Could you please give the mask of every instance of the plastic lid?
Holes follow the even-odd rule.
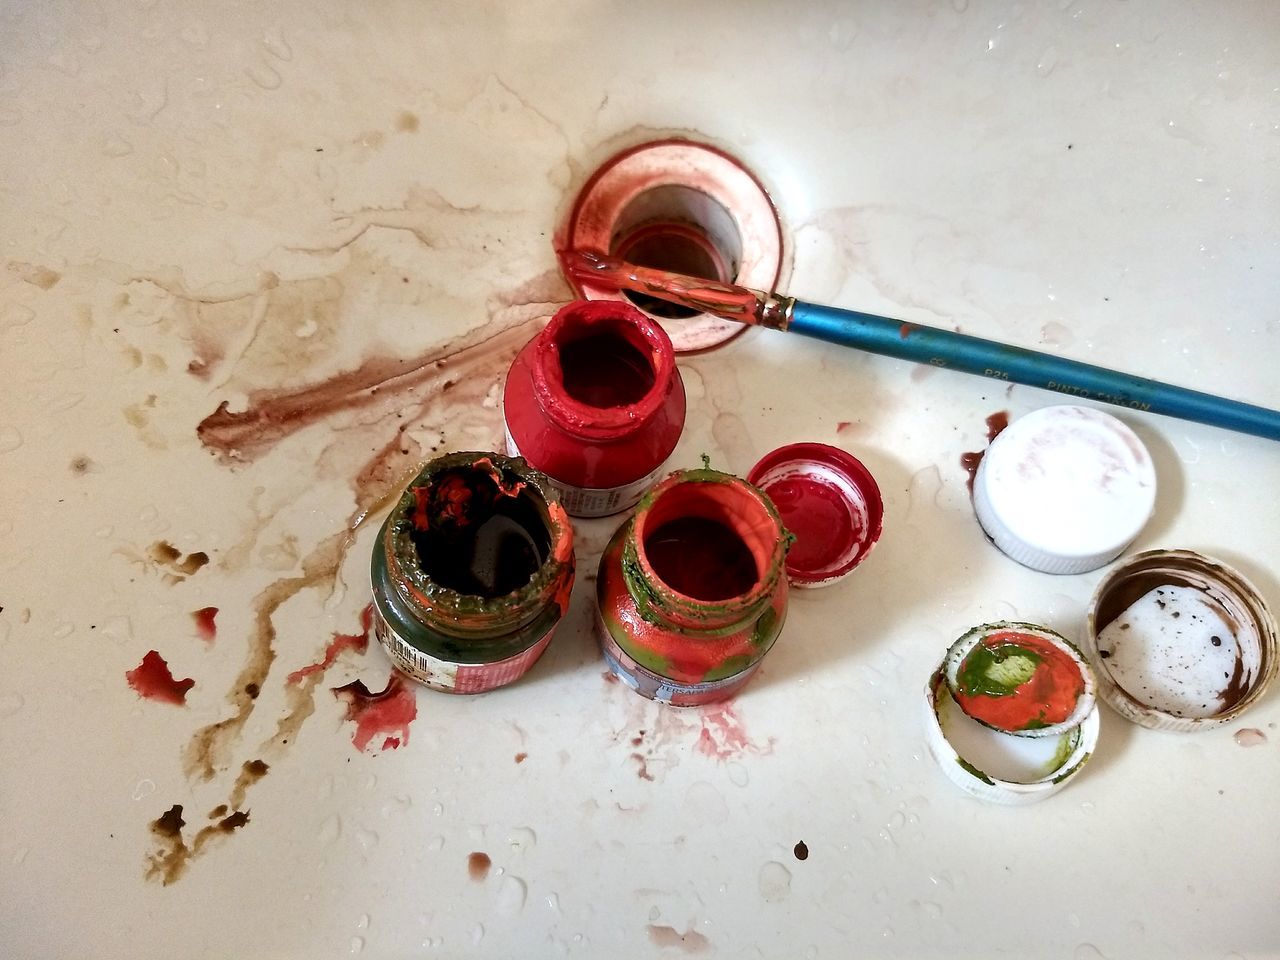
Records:
[[[1221,561],[1186,550],[1156,550],[1137,554],[1112,570],[1097,587],[1088,612],[1087,649],[1094,660],[1100,694],[1122,716],[1145,727],[1183,732],[1201,730],[1232,722],[1264,695],[1280,668],[1280,640],[1275,619],[1261,595],[1243,575]]]
[[[764,491],[775,505],[787,529],[797,538],[786,558],[786,571],[790,582],[797,587],[816,587],[830,584],[848,575],[864,558],[881,535],[883,506],[879,488],[869,470],[855,457],[842,449],[820,443],[806,442],[783,446],[766,455],[752,469],[746,479]]]
[[[1156,481],[1153,464],[1146,448],[1129,427],[1108,414],[1092,408],[1064,405],[1042,408],[1015,421],[994,439],[981,461],[974,481],[974,507],[980,524],[1002,552],[1025,566],[1048,573],[1075,574],[1095,569],[1113,560],[1136,538],[1154,510]]]

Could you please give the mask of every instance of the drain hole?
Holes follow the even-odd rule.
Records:
[[[618,219],[610,243],[610,254],[640,265],[725,282],[736,281],[742,254],[742,240],[733,217],[718,201],[700,190],[680,185],[666,185],[641,192],[624,209]],[[678,319],[699,316],[697,312],[648,295],[626,292],[626,296],[637,306],[659,319]]]

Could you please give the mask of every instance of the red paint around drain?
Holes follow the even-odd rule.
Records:
[[[142,697],[160,702],[176,705],[185,705],[186,694],[195,684],[194,679],[175,680],[166,662],[157,651],[151,650],[145,656],[137,668],[126,672],[125,676],[130,686]]]
[[[209,606],[193,612],[192,616],[195,623],[198,635],[207,643],[212,643],[215,639],[217,630],[215,620],[220,608]]]
[[[392,673],[384,690],[373,694],[360,679],[332,690],[335,696],[347,704],[346,720],[355,721],[356,727],[351,740],[357,750],[363,752],[375,737],[383,736],[382,749],[394,749],[409,741],[409,725],[416,717],[416,698],[414,690],[400,673]]]
[[[327,647],[323,660],[294,671],[288,675],[286,682],[290,684],[297,684],[310,675],[323,672],[330,666],[344,650],[350,649],[362,655],[367,649],[374,607],[370,604],[363,609],[361,616],[362,634],[335,634]]]
[[[860,523],[852,514],[846,495],[838,488],[810,474],[802,474],[770,483],[768,493],[781,515],[784,525],[797,538],[787,557],[788,568],[801,575],[816,575],[828,569],[864,536]]]

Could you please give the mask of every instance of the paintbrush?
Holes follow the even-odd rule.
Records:
[[[795,333],[880,354],[1055,391],[1076,398],[1106,402],[1131,409],[1212,425],[1280,441],[1280,412],[999,342],[853,310],[817,305],[791,297],[627,263],[616,258],[583,250],[559,251],[563,271],[573,284],[646,294],[701,312],[748,324]]]

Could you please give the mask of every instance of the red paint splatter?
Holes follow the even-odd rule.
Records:
[[[373,614],[373,606],[369,603],[361,613],[362,632],[358,634],[334,634],[333,638],[326,649],[325,655],[322,661],[296,670],[289,674],[286,683],[297,684],[310,675],[327,670],[344,650],[350,649],[362,655],[367,649]]]
[[[360,679],[333,689],[334,696],[347,704],[346,720],[355,721],[356,727],[351,739],[357,750],[363,752],[377,735],[390,735],[383,742],[382,749],[387,750],[390,739],[396,741],[392,749],[409,742],[409,725],[416,716],[416,700],[415,691],[402,674],[393,671],[384,690],[373,694]]]
[[[517,764],[523,763],[527,758],[528,754],[524,752],[520,752],[515,754],[514,761]]]
[[[750,738],[740,718],[730,704],[724,703],[703,709],[701,717],[702,728],[695,745],[696,749],[704,755],[722,761],[736,758],[748,753],[760,755],[772,753],[776,741],[772,736],[763,744]]]
[[[849,429],[852,425],[852,421],[839,421],[836,427],[836,432],[841,433]]]
[[[904,322],[900,325],[898,333],[900,338],[906,340],[912,332],[916,329],[916,325]]]
[[[136,691],[141,697],[175,705],[185,705],[186,694],[195,684],[194,679],[175,680],[165,660],[155,650],[151,650],[145,656],[137,668],[127,671],[125,675],[130,687]]]
[[[192,617],[195,623],[198,635],[207,643],[211,643],[215,640],[217,631],[215,620],[220,608],[209,606],[193,612]]]
[[[381,749],[384,751],[398,749],[401,744],[401,739],[397,737],[387,737],[383,742]]]
[[[619,677],[610,670],[606,670],[602,672],[602,677],[606,683],[613,684],[619,683]]]

